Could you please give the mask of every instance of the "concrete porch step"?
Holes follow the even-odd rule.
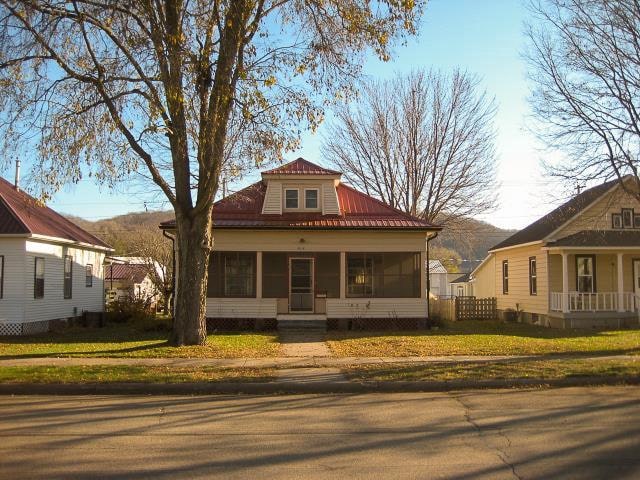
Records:
[[[302,320],[286,319],[277,319],[277,331],[293,333],[293,332],[306,333],[312,332],[325,333],[327,329],[327,323],[326,319],[306,319]]]

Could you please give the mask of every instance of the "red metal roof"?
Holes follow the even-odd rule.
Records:
[[[136,283],[141,283],[148,274],[148,271],[146,265],[136,264],[113,264],[105,266],[105,280],[127,280]]]
[[[306,160],[300,157],[300,158],[281,166],[261,173],[264,175],[285,174],[302,175],[341,175],[341,172],[327,169]]]
[[[23,191],[15,188],[13,184],[0,177],[0,234],[32,234],[53,237],[109,248],[109,246],[101,240],[41,203]]]
[[[393,208],[378,200],[356,190],[344,184],[340,184],[336,187],[341,215],[324,215],[319,212],[297,212],[278,214],[262,214],[262,206],[266,191],[266,182],[260,181],[215,203],[213,210],[214,228],[239,228],[310,229],[396,229],[419,230],[438,230],[442,228]],[[160,224],[165,228],[171,228],[176,225],[174,220]]]

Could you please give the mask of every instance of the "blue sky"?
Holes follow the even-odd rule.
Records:
[[[499,112],[496,117],[499,191],[499,205],[495,212],[480,218],[504,228],[521,228],[556,206],[566,191],[543,176],[540,161],[544,154],[525,127],[529,110],[526,100],[529,88],[526,78],[526,65],[521,55],[524,48],[523,23],[528,15],[524,0],[431,0],[423,18],[419,36],[409,40],[408,45],[396,48],[393,62],[383,63],[373,57],[365,64],[365,74],[374,77],[388,78],[396,73],[421,68],[435,68],[446,70],[458,67],[479,75],[488,94],[495,97]],[[86,179],[80,184],[67,187],[56,195],[50,205],[56,210],[94,220],[145,209],[145,199],[149,209],[170,209],[160,195],[149,194],[150,187],[120,185],[115,191]],[[304,136],[300,150],[287,156],[292,159],[301,156],[318,163],[323,163],[320,149],[323,127],[317,134]],[[13,172],[11,168],[4,172],[6,178],[13,179]],[[257,172],[249,177],[258,177]]]

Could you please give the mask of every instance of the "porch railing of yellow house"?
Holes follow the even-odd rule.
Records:
[[[633,292],[599,292],[595,293],[575,292],[552,292],[550,295],[550,311],[567,312],[635,312],[640,310],[640,298]]]

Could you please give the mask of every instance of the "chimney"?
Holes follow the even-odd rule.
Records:
[[[16,162],[15,175],[15,179],[14,186],[16,190],[19,190],[20,188],[19,184],[20,178],[20,163],[21,163],[19,159],[17,159]]]

